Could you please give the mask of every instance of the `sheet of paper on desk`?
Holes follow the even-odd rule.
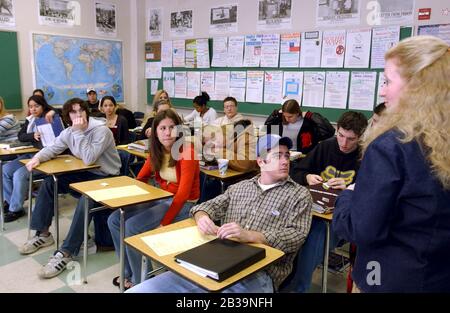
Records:
[[[216,238],[216,236],[208,235],[202,235],[196,226],[192,226],[178,230],[171,231],[163,233],[142,237],[142,239],[154,252],[160,256],[162,256],[174,253],[185,251],[193,248],[212,240]]]
[[[98,202],[99,201],[115,199],[124,197],[125,194],[127,197],[143,195],[149,193],[149,192],[139,187],[134,185],[121,187],[107,188],[103,188],[99,184],[99,189],[97,190],[86,192],[88,196]]]

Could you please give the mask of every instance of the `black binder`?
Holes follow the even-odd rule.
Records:
[[[186,251],[175,256],[175,260],[182,266],[191,270],[203,276],[207,276],[220,282],[261,260],[265,258],[266,252],[264,248],[256,247],[246,244],[230,240],[218,238],[194,248]]]

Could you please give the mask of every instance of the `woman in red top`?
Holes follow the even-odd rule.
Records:
[[[125,237],[129,237],[188,217],[190,208],[195,204],[199,197],[200,192],[199,183],[199,161],[195,159],[194,147],[190,145],[180,145],[182,139],[182,131],[177,130],[177,125],[183,125],[180,117],[172,110],[158,112],[153,123],[153,129],[150,140],[150,155],[136,178],[147,183],[153,173],[156,182],[159,187],[174,194],[173,198],[143,204],[125,210]],[[133,248],[125,247],[125,287],[129,287],[140,282],[140,275],[141,255]],[[117,253],[120,246],[120,213],[118,209],[109,217],[108,223]],[[113,284],[118,285],[118,276],[113,280]]]

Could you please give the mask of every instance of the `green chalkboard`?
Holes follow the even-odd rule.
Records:
[[[17,32],[0,31],[0,77],[1,82],[0,85],[0,96],[4,99],[8,110],[22,110],[21,86],[18,51],[17,36]]]
[[[383,69],[373,69],[331,68],[265,68],[261,67],[255,68],[247,68],[243,67],[235,68],[228,67],[224,68],[217,67],[205,69],[175,68],[163,68],[163,72],[166,71],[170,72],[181,71],[242,71],[249,70],[272,71],[276,70],[291,71],[320,71],[324,72],[329,71],[369,71],[378,73],[383,71]],[[252,114],[256,115],[267,116],[275,109],[280,108],[280,104],[264,103],[257,103],[239,102],[238,107],[239,112],[246,114]],[[319,108],[302,106],[302,110],[310,110],[321,114],[328,118],[331,122],[336,122],[342,113],[348,109]],[[171,98],[171,102],[177,107],[192,108],[192,99]],[[412,36],[412,27],[400,27],[400,40]],[[223,105],[222,101],[211,101],[207,104],[219,111],[223,112]],[[152,103],[153,97],[150,93],[150,80],[147,80],[147,99],[148,103]],[[369,118],[373,113],[369,111],[359,111]],[[161,78],[158,83],[158,89],[162,88],[163,84]],[[212,51],[212,39],[210,39],[210,51]],[[212,58],[211,52],[209,57]]]

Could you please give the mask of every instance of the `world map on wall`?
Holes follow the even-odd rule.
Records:
[[[122,43],[118,41],[90,39],[42,34],[33,34],[33,44],[35,71],[35,79],[36,87],[44,90],[46,98],[49,104],[64,104],[68,99],[76,97],[86,99],[86,90],[93,87],[97,92],[98,98],[107,95],[112,95],[119,102],[123,102]]]

